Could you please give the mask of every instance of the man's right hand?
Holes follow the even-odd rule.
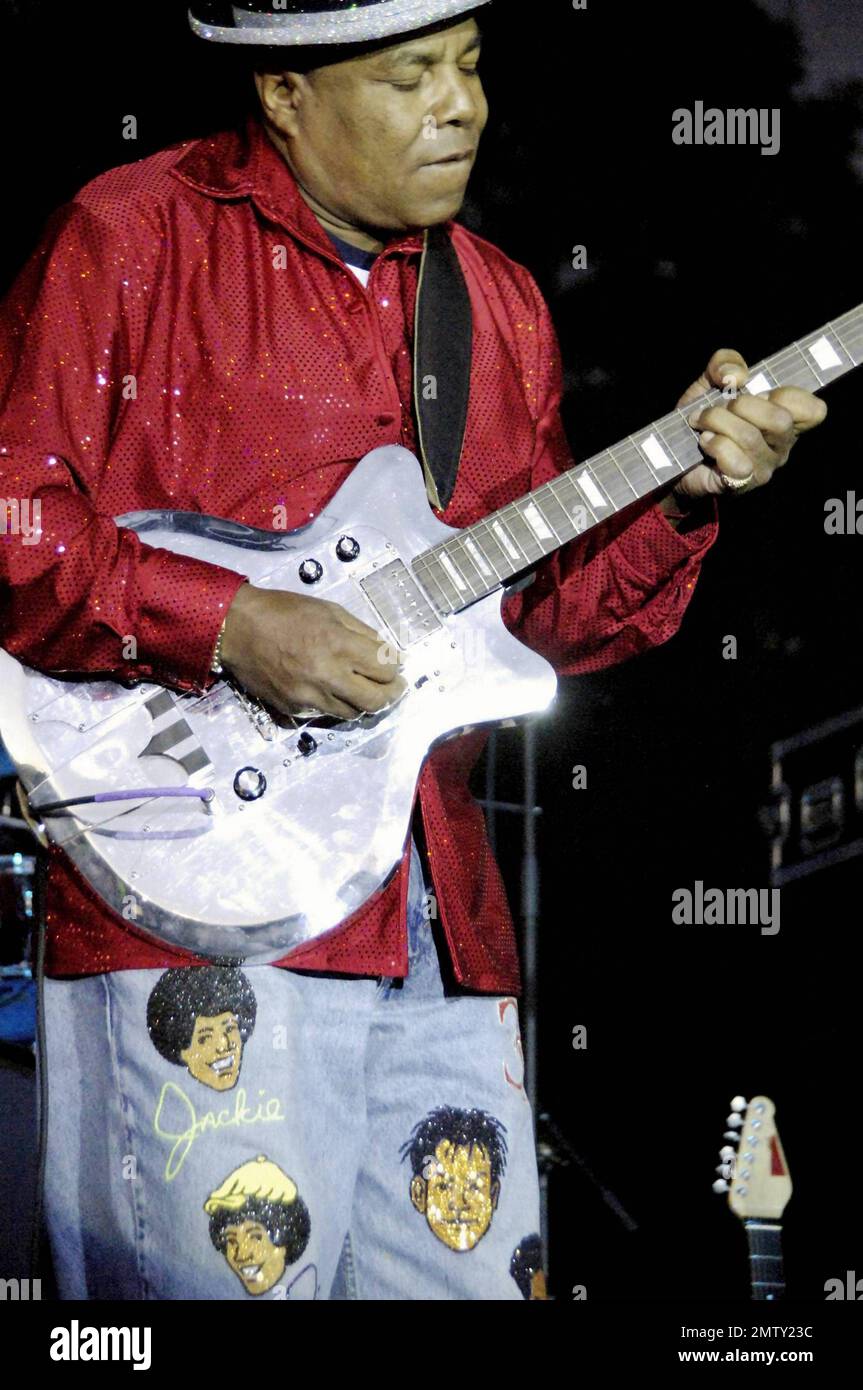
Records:
[[[398,699],[406,688],[391,643],[339,605],[324,599],[256,588],[248,582],[239,588],[228,613],[221,648],[222,664],[250,694],[282,713],[288,715],[310,708],[344,719],[355,719],[364,712],[377,712]]]

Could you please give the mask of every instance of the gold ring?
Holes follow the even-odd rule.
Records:
[[[755,476],[754,469],[746,478],[740,479],[734,478],[720,471],[720,478],[723,489],[733,492],[741,492],[747,489]]]

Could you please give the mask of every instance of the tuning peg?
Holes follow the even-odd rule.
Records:
[[[745,1110],[747,1106],[747,1102],[745,1098],[741,1096],[736,1096],[730,1103],[731,1110],[737,1112],[741,1112]]]
[[[730,1145],[725,1145],[719,1152],[719,1158],[725,1161],[732,1159],[736,1156],[736,1150]]]
[[[739,1142],[740,1138],[740,1134],[732,1130],[731,1131],[727,1131],[723,1134],[723,1138],[735,1142]]]
[[[729,1183],[723,1179],[717,1179],[712,1185],[712,1191],[717,1195],[725,1193],[729,1191]]]
[[[715,1168],[715,1172],[725,1179],[730,1179],[733,1175],[733,1164],[729,1162],[726,1162],[719,1165]]]
[[[740,1114],[732,1112],[726,1119],[726,1123],[730,1129],[740,1129],[743,1125],[743,1119]]]

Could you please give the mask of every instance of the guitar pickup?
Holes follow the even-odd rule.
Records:
[[[368,574],[359,582],[365,596],[399,648],[403,649],[441,629],[441,622],[422,589],[402,561],[395,560],[378,570]]]

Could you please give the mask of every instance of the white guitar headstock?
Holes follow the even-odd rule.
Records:
[[[742,1097],[736,1097],[731,1103],[731,1112],[726,1121],[727,1129],[724,1137],[728,1142],[720,1151],[719,1179],[712,1185],[715,1193],[728,1193],[728,1205],[740,1219],[781,1218],[792,1192],[792,1185],[785,1156],[774,1120],[775,1108],[773,1102],[765,1096],[756,1096],[748,1102]]]

